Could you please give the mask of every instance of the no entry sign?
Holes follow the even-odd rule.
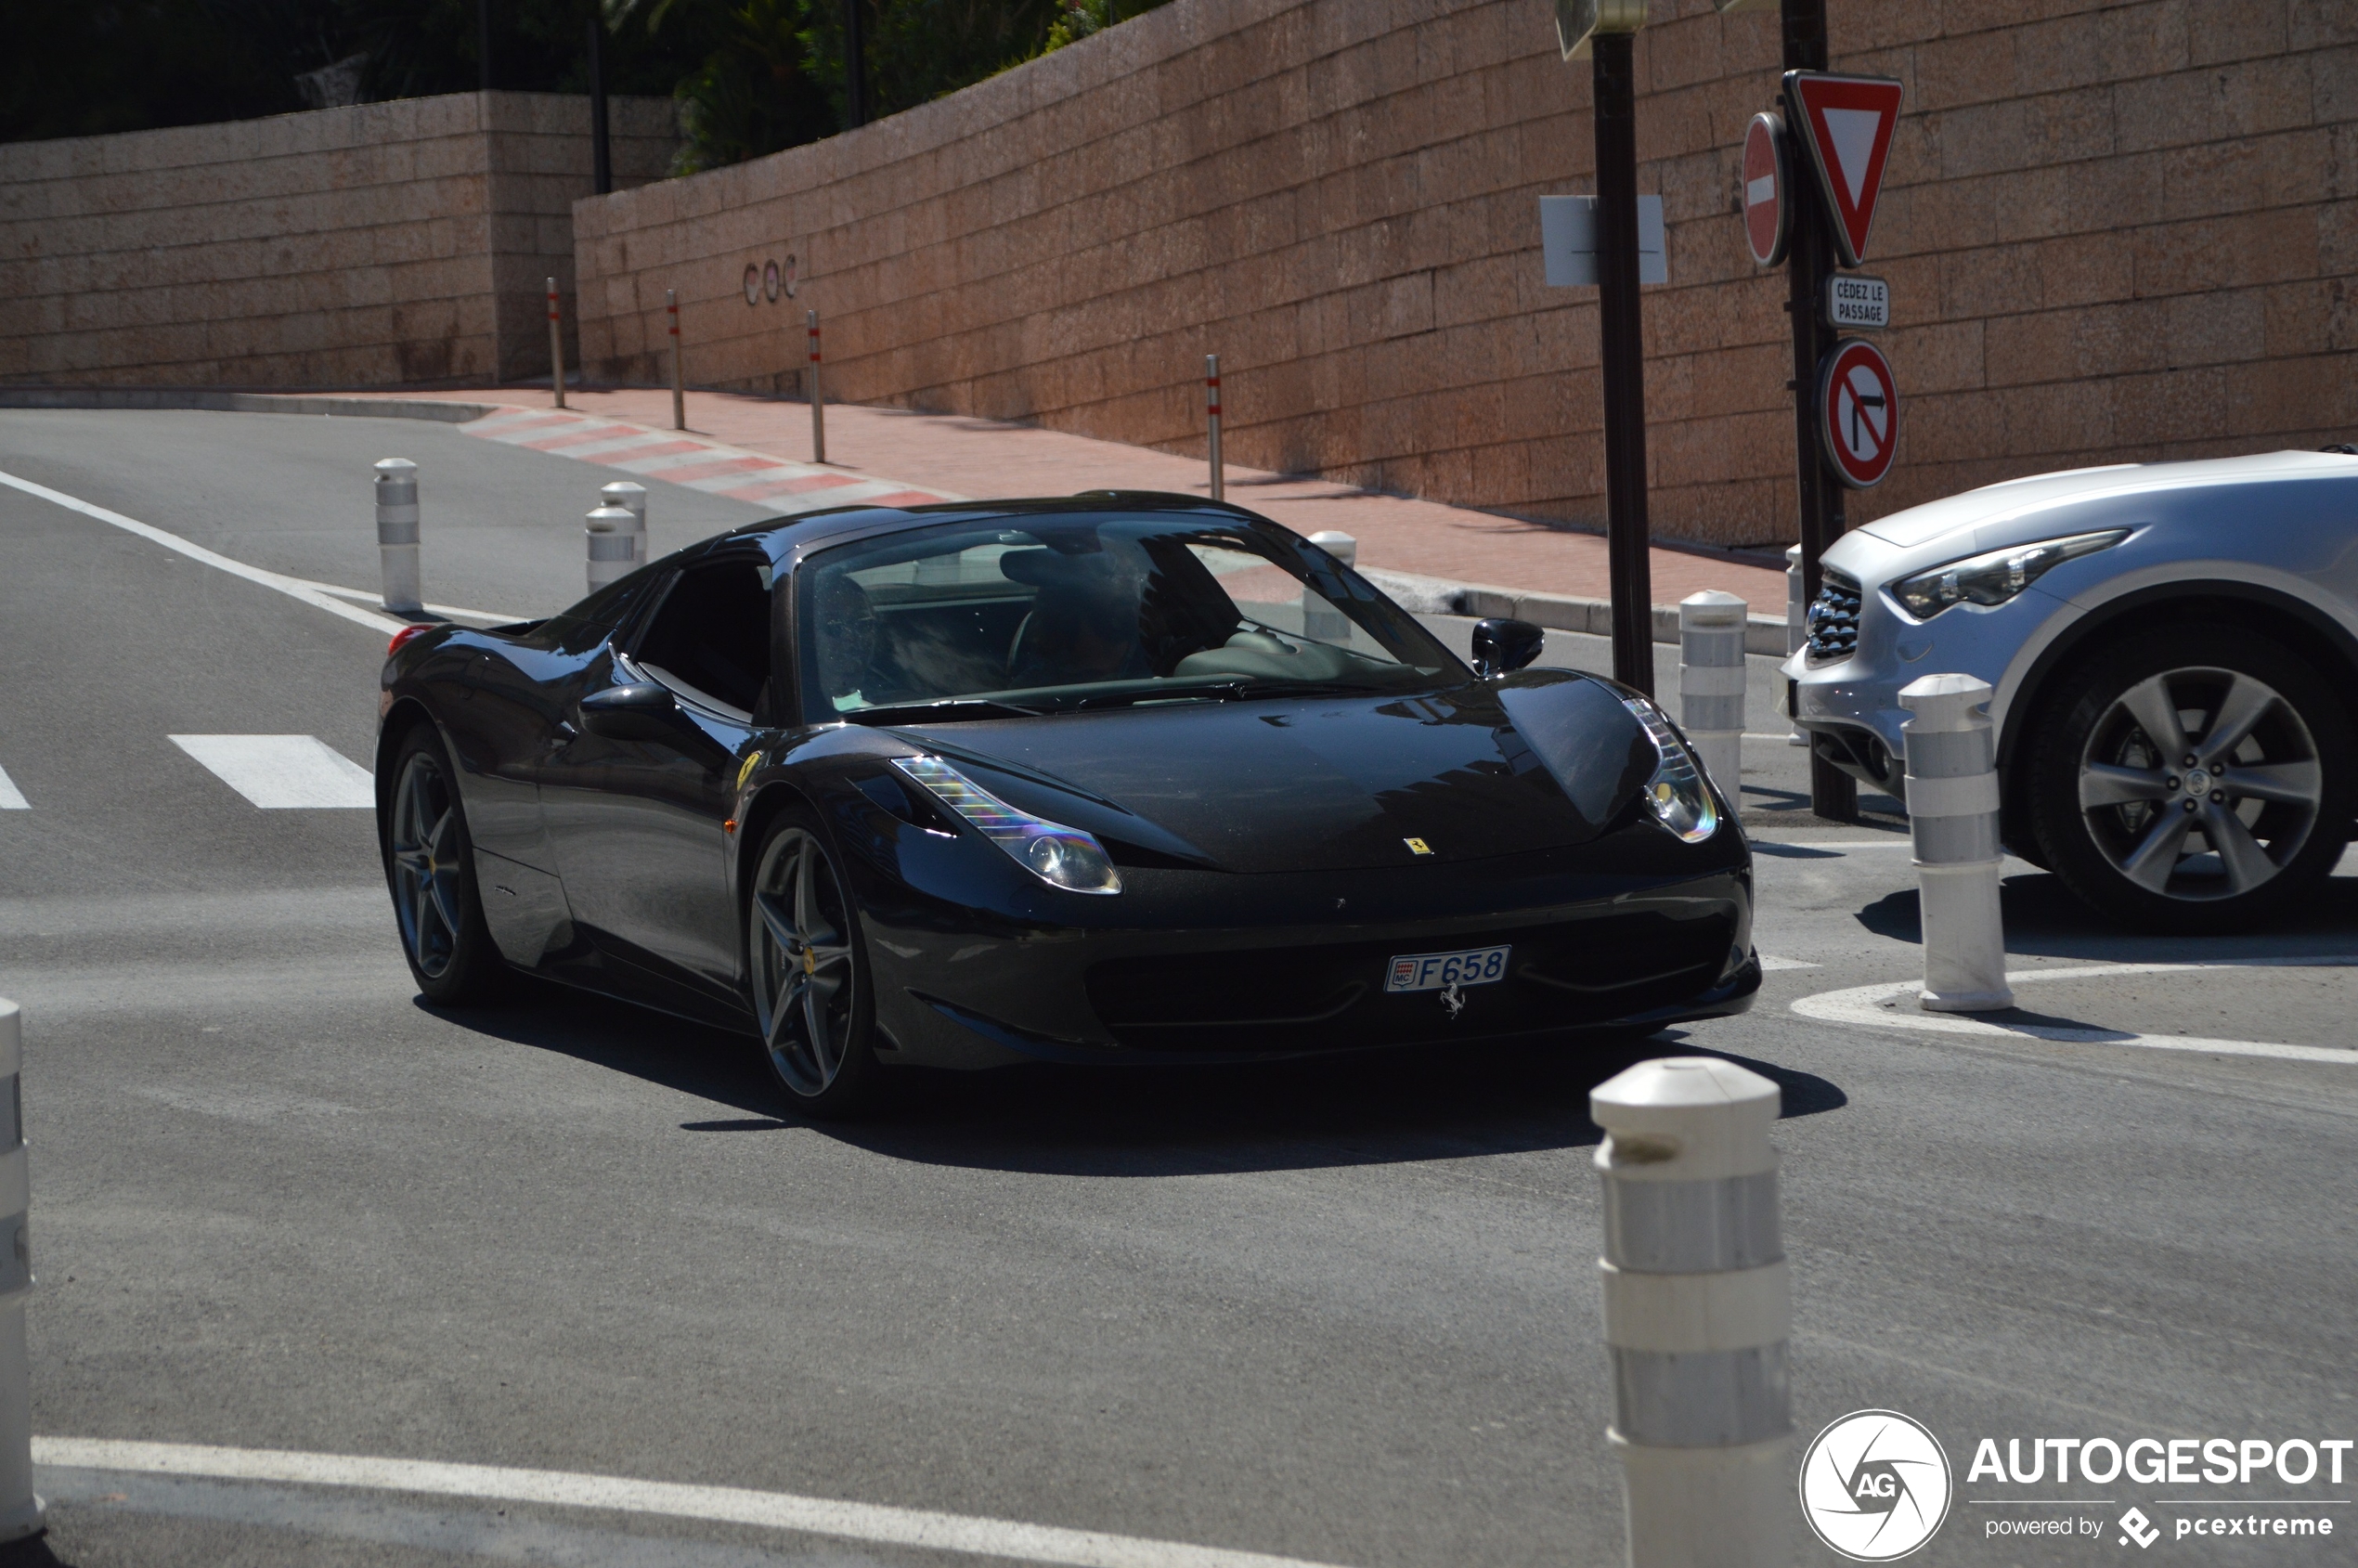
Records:
[[[1895,378],[1886,359],[1873,344],[1862,339],[1839,340],[1821,366],[1817,391],[1820,435],[1827,458],[1845,486],[1860,490],[1878,484],[1887,474],[1895,457],[1898,429],[1898,403]]]
[[[1791,227],[1788,161],[1783,125],[1780,116],[1764,112],[1754,116],[1747,130],[1743,154],[1743,214],[1748,247],[1755,263],[1763,266],[1775,266],[1785,257]]]

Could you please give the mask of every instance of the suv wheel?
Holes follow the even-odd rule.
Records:
[[[2353,755],[2349,717],[2308,664],[2281,644],[2231,625],[2200,624],[2141,633],[2099,654],[2065,679],[2041,715],[2028,755],[2030,806],[2037,836],[2054,871],[2084,901],[2122,921],[2155,929],[2205,933],[2247,928],[2329,875],[2347,840],[2352,813]]]

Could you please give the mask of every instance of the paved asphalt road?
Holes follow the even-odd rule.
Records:
[[[16,490],[0,489],[0,762],[31,806],[0,812],[0,991],[24,1004],[38,1287],[31,1304],[36,1432],[495,1464],[763,1489],[1390,1568],[1616,1562],[1623,1533],[1595,1303],[1599,1223],[1587,1088],[1633,1057],[1429,1054],[1237,1071],[920,1077],[890,1118],[848,1129],[783,1121],[745,1041],[551,991],[487,1013],[421,1005],[396,952],[367,811],[257,810],[171,743],[170,733],[305,733],[366,764],[381,640],[368,629]],[[1752,1015],[1671,1032],[1639,1054],[1723,1052],[1782,1083],[1787,1240],[1795,1273],[1794,1401],[1801,1435],[1862,1406],[1904,1410],[1939,1433],[1959,1473],[1955,1514],[1916,1562],[1996,1564],[2120,1556],[2109,1521],[2131,1504],[2358,1497],[2358,1464],[2339,1487],[1968,1486],[1963,1467],[1980,1437],[2358,1437],[2358,1065],[1811,1020],[1790,1003],[1917,973],[1915,898],[1898,834],[1796,824],[1759,833],[1760,948],[1784,960]],[[578,582],[577,520],[606,472],[415,423],[208,414],[0,413],[0,467],[275,570],[360,587],[372,581],[366,464],[399,453],[424,465],[430,598],[532,614]],[[45,1469],[53,1529],[19,1560],[73,1563],[943,1563],[978,1558],[651,1515]],[[2120,1030],[2324,1046],[2351,1044],[2352,968],[2225,966],[2040,984],[2040,1013]],[[2358,954],[2358,878],[2344,875],[2297,927],[2213,942],[2135,940],[2098,927],[2030,867],[2010,866],[2006,913],[2020,967]],[[2348,1562],[2358,1506],[2331,1540],[2158,1544],[2181,1562]],[[2028,1497],[2101,1499],[2102,1539],[1989,1538],[1989,1520],[2056,1515]],[[753,514],[749,508],[654,486],[658,548]],[[1758,742],[1764,788],[1789,787],[1799,753]],[[1549,657],[1593,662],[1595,640],[1564,638]]]

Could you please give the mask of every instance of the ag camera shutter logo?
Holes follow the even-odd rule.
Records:
[[[1871,1409],[1846,1415],[1820,1431],[1804,1456],[1800,1476],[1800,1497],[1804,1516],[1815,1535],[1834,1552],[1856,1562],[1883,1562],[1907,1556],[1929,1540],[1944,1522],[1953,1497],[1951,1471],[1944,1451],[1928,1428],[1896,1411]]]

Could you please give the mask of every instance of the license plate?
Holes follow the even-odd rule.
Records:
[[[1422,991],[1497,982],[1506,977],[1509,946],[1396,956],[1391,960],[1385,989],[1389,992]]]

